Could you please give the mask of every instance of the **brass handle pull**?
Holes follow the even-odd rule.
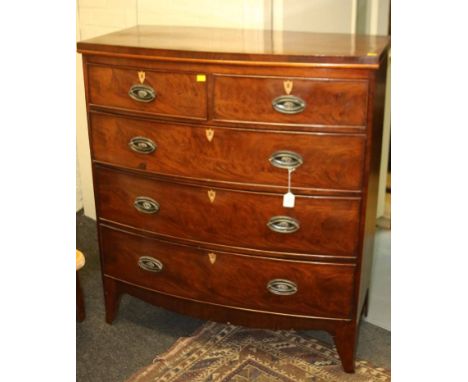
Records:
[[[138,262],[138,266],[143,269],[147,271],[154,272],[158,272],[162,271],[163,267],[163,266],[162,262],[157,259],[154,258],[149,256],[143,256],[139,258]]]
[[[158,212],[160,208],[160,206],[158,202],[151,198],[144,196],[139,196],[135,198],[134,205],[135,209],[136,209],[140,212],[148,214],[154,214]]]
[[[300,113],[304,110],[306,106],[306,102],[300,98],[296,96],[290,95],[283,95],[276,98],[272,101],[272,105],[274,109],[278,112],[285,114],[296,114]]]
[[[274,166],[278,168],[287,169],[295,169],[303,164],[303,159],[301,155],[296,153],[292,151],[277,151],[272,154],[269,159],[270,163]]]
[[[298,290],[298,288],[297,284],[289,280],[283,279],[274,279],[270,281],[269,281],[267,285],[267,290],[271,293],[277,295],[291,295],[295,294]]]
[[[129,148],[134,151],[138,153],[145,154],[149,154],[155,151],[157,146],[151,139],[145,137],[137,136],[132,138],[131,138],[128,144]]]
[[[154,89],[148,85],[144,84],[136,84],[132,86],[131,87],[128,93],[128,95],[135,101],[147,103],[153,101],[156,97],[156,93]]]
[[[287,216],[274,216],[268,221],[267,225],[271,230],[278,233],[282,233],[286,234],[293,233],[300,229],[300,225],[299,221],[291,217]]]

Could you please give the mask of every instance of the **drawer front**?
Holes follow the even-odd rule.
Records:
[[[191,247],[176,245],[143,237],[101,226],[100,232],[104,274],[147,288],[175,296],[228,306],[288,314],[341,318],[350,318],[353,299],[354,266],[345,264],[330,264],[280,260],[226,253],[216,253]]]
[[[277,133],[248,130],[242,131],[219,127],[209,128],[171,124],[162,124],[134,119],[120,118],[98,114],[91,114],[92,149],[95,160],[125,167],[163,174],[230,182],[273,185],[283,187],[287,186],[287,170],[283,166],[298,164],[286,161],[294,159],[294,153],[303,162],[296,169],[292,177],[292,187],[303,188],[350,190],[360,190],[362,182],[363,162],[365,146],[365,138],[361,135],[340,135],[313,133]]]
[[[359,80],[295,79],[267,77],[249,77],[216,75],[214,85],[214,120],[226,121],[291,124],[305,125],[360,126],[366,126],[368,87],[367,81]]]
[[[336,198],[301,196],[296,196],[296,207],[291,209],[282,207],[282,194],[255,193],[209,188],[158,181],[107,169],[96,167],[94,172],[95,176],[99,216],[104,219],[165,235],[203,242],[232,246],[274,251],[349,256],[355,256],[358,238],[360,198]]]
[[[89,104],[112,107],[164,116],[206,119],[207,114],[206,87],[206,82],[197,82],[197,73],[180,73],[151,71],[139,72],[144,74],[144,78],[137,70],[121,69],[113,67],[90,65],[88,70],[89,84]]]

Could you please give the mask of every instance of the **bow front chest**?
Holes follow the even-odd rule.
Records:
[[[140,26],[78,43],[83,59],[91,154],[107,322],[111,323],[116,315],[120,294],[127,293],[167,309],[205,319],[241,325],[277,329],[320,329],[332,333],[345,371],[353,372],[358,325],[362,314],[366,309],[372,257],[383,113],[388,39],[381,37],[223,29]]]

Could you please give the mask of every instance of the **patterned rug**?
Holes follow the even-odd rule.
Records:
[[[347,374],[342,371],[338,355],[333,348],[317,340],[303,338],[294,331],[275,331],[251,329],[229,325],[224,325],[210,322],[201,327],[194,336],[180,339],[165,353],[160,355],[149,365],[132,376],[127,382],[189,382],[297,382],[348,381],[359,382],[390,381],[390,371],[379,368],[374,368],[364,361],[357,361],[355,374]]]

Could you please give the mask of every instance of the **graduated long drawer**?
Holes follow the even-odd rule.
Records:
[[[260,184],[281,187],[287,187],[287,166],[295,168],[292,178],[292,187],[352,191],[361,190],[365,145],[365,135],[354,134],[297,133],[279,130],[274,132],[178,124],[119,117],[95,113],[90,113],[91,139],[94,160],[115,165],[160,174],[237,183]]]
[[[98,215],[103,219],[111,221],[163,235],[201,242],[271,251],[349,256],[355,256],[358,240],[360,198],[351,198],[297,196],[295,208],[283,208],[282,203],[282,194],[249,192],[197,186],[160,181],[96,166],[94,171],[96,192],[98,203]]]
[[[100,226],[101,249],[103,254],[103,273],[111,277],[172,296],[231,307],[287,314],[334,318],[349,318],[351,314],[355,268],[352,264],[315,263],[265,258],[225,252],[214,252],[189,246],[182,246]]]

